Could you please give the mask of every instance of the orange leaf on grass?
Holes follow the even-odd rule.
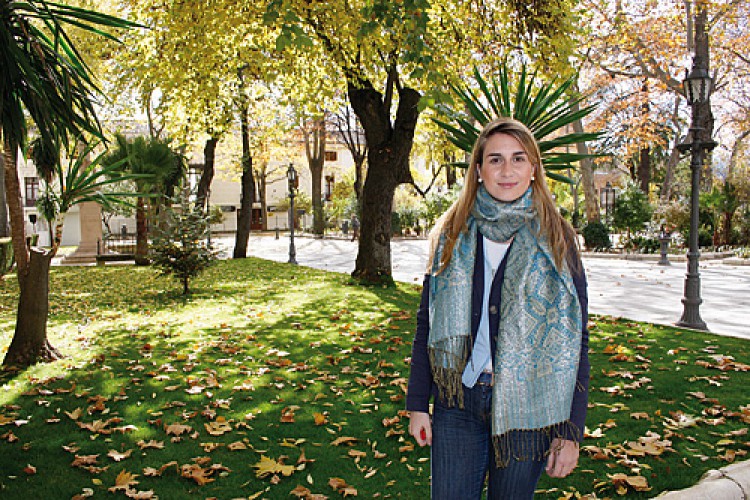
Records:
[[[295,496],[299,498],[307,498],[310,496],[311,492],[308,488],[301,486],[303,485],[298,485],[296,488],[291,491],[290,490],[290,495]]]
[[[336,439],[331,443],[333,446],[346,445],[354,445],[357,441],[358,443],[358,439],[353,437],[345,437],[343,436]]]
[[[138,484],[138,482],[135,478],[139,476],[123,470],[116,476],[115,482],[115,486],[108,488],[108,491],[113,492],[120,490],[125,491],[129,490],[132,485]]]
[[[93,455],[82,455],[84,456],[75,455],[71,466],[75,467],[79,467],[92,465],[96,465],[99,454]]]

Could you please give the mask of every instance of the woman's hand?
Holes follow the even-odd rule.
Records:
[[[563,478],[570,474],[577,465],[579,454],[579,444],[574,441],[556,438],[551,442],[550,453],[547,462],[546,471],[549,476],[555,478]]]
[[[426,445],[432,445],[432,434],[430,417],[428,413],[412,411],[410,414],[409,433],[414,437],[418,445],[422,447]]]

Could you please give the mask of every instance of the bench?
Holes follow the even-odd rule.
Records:
[[[107,254],[98,254],[96,257],[96,265],[104,265],[108,262],[113,262],[130,261],[135,259],[134,254],[124,253],[111,253]]]

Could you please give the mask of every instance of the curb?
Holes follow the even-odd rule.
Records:
[[[697,484],[686,489],[662,493],[656,498],[670,500],[747,500],[750,496],[750,461],[744,461],[716,470],[710,470],[704,474]]]

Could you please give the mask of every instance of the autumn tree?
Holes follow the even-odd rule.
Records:
[[[466,63],[487,41],[494,46],[516,42],[543,46],[548,34],[559,30],[568,16],[559,1],[539,2],[532,7],[520,2],[498,8],[494,2],[430,2],[423,0],[360,2],[339,1],[312,3],[299,0],[269,0],[265,16],[266,24],[282,26],[276,48],[299,47],[322,50],[339,68],[346,83],[349,101],[363,128],[368,151],[368,169],[362,193],[361,237],[353,276],[367,282],[391,281],[391,262],[390,243],[393,196],[398,185],[413,182],[409,162],[423,92],[434,94],[445,88],[447,69],[452,64],[465,68],[452,74],[458,79],[465,70]],[[483,18],[500,16],[498,25],[514,24],[520,40],[511,40],[511,35],[491,39],[485,26],[494,24]]]
[[[714,101],[731,101],[738,89],[747,86],[747,54],[748,42],[746,23],[748,8],[746,3],[727,0],[703,0],[668,3],[654,2],[584,0],[582,4],[586,9],[586,25],[590,27],[586,36],[581,38],[581,53],[590,64],[588,75],[596,96],[602,100],[602,112],[594,125],[608,132],[609,139],[606,144],[644,188],[648,179],[662,181],[662,199],[666,200],[674,191],[674,171],[681,156],[676,146],[686,140],[689,111],[684,105],[682,85],[683,73],[690,67],[693,54],[708,60],[710,43],[712,73],[715,77]],[[718,106],[710,110],[708,103],[698,106],[699,125],[708,139],[737,113],[735,106]],[[714,112],[719,125],[714,127]],[[655,171],[655,166],[661,166],[662,172]]]

